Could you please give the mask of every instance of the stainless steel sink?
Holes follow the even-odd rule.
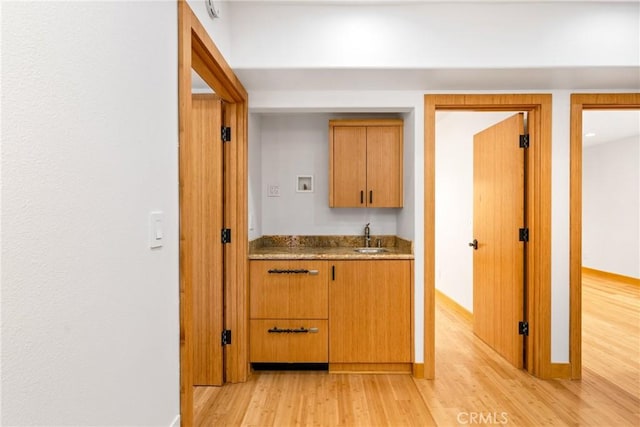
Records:
[[[363,248],[358,248],[354,249],[354,251],[359,253],[366,254],[378,254],[387,252],[389,251],[385,248],[370,247],[370,248],[365,247]]]

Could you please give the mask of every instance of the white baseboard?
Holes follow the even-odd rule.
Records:
[[[180,415],[177,415],[171,424],[170,427],[180,427],[181,422],[180,421]]]

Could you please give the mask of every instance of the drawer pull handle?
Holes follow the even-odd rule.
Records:
[[[270,274],[301,274],[318,275],[319,271],[317,270],[299,269],[271,269],[267,271]]]
[[[318,333],[318,328],[314,327],[310,328],[306,329],[308,328],[301,327],[297,329],[282,329],[274,326],[273,328],[269,329],[268,328],[268,333]]]

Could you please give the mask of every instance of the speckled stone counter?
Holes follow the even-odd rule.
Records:
[[[380,239],[382,248],[386,249],[386,252],[373,254],[369,253],[364,254],[356,252],[355,249],[364,247],[364,236],[264,236],[250,242],[249,247],[249,259],[257,260],[262,259],[414,259],[412,242],[395,236],[371,236],[371,247],[377,247],[377,240]]]

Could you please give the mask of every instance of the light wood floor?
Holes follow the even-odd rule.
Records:
[[[470,323],[446,305],[437,303],[436,320],[436,380],[415,380],[407,375],[371,375],[286,372],[264,372],[256,374],[246,383],[215,387],[197,387],[195,394],[196,426],[395,426],[514,425],[532,426],[549,425],[640,426],[640,288],[632,285],[609,283],[585,276],[583,280],[583,377],[581,381],[559,380],[542,381],[512,367],[472,334]]]

